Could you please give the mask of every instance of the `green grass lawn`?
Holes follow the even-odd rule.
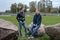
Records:
[[[51,25],[55,24],[60,23],[60,16],[43,16],[42,19],[42,23],[47,26],[47,25]],[[16,25],[18,26],[18,23],[15,16],[0,16],[0,19],[4,19],[11,22]],[[28,26],[32,21],[33,17],[34,16],[26,16],[26,22]],[[35,38],[35,40],[49,40],[49,36],[48,36],[45,34],[44,36],[39,38]],[[20,40],[28,40],[26,36],[25,38],[20,38]],[[24,32],[24,31],[23,30],[23,32]]]
[[[42,23],[46,25],[50,25],[58,23],[60,23],[60,16],[43,16],[42,19]],[[0,19],[4,19],[13,23],[18,26],[18,23],[15,16],[0,16]],[[27,25],[31,23],[33,18],[32,16],[28,16],[27,15],[26,20]]]

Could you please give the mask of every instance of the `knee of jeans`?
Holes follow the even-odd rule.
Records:
[[[40,26],[38,26],[34,29],[37,30],[38,30]]]
[[[31,28],[33,28],[33,24],[31,24]]]

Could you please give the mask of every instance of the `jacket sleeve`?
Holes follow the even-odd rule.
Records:
[[[23,20],[25,20],[25,13],[23,16]]]
[[[41,25],[42,20],[42,16],[40,14],[39,18],[38,16],[37,25]]]
[[[18,13],[16,17],[17,21],[19,21],[18,17],[19,15]]]
[[[34,14],[33,20],[33,24],[35,24],[35,16]]]

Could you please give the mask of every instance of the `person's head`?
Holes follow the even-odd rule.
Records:
[[[20,12],[24,12],[24,8],[20,8],[19,11]]]
[[[35,12],[37,14],[39,14],[40,13],[38,9],[36,9]]]

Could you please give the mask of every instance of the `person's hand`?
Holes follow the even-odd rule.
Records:
[[[36,24],[32,24],[35,26],[36,26]]]
[[[24,21],[24,18],[23,19]]]

